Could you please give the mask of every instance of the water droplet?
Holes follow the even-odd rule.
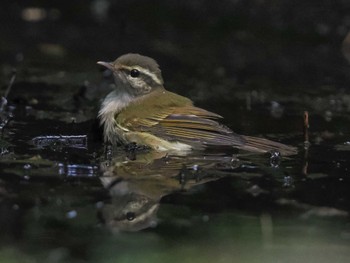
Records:
[[[149,227],[151,228],[155,228],[158,224],[159,223],[155,220],[153,220],[149,223]]]
[[[236,169],[239,165],[239,158],[238,160],[237,156],[233,155],[231,159],[230,160],[230,168],[232,169]]]
[[[105,155],[105,159],[109,161],[113,160],[112,159],[113,153],[113,149],[112,145],[107,145],[106,148]]]
[[[293,187],[294,183],[293,185],[294,181],[293,178],[290,176],[285,176],[283,180],[283,187],[284,187],[288,188]]]
[[[95,204],[95,205],[97,209],[101,209],[104,205],[104,202],[100,201]]]
[[[0,156],[8,154],[10,151],[6,148],[5,147],[1,147],[0,150]]]
[[[26,106],[25,109],[26,114],[29,115],[30,115],[33,110],[33,107],[31,106]]]
[[[202,173],[199,165],[196,164],[195,166],[194,164],[192,168],[194,172],[193,176],[196,182],[200,182],[202,178],[202,174],[201,176]]]
[[[281,160],[281,155],[279,151],[275,150],[274,150],[270,152],[271,156],[270,157],[270,163],[271,167],[273,167],[278,168],[280,164]]]
[[[277,119],[282,117],[284,112],[284,107],[279,103],[275,101],[271,101],[270,110],[270,115],[275,118],[277,118]]]
[[[63,204],[63,203],[62,199],[58,198],[56,200],[56,204],[59,206]]]
[[[207,215],[203,215],[202,218],[203,223],[204,222],[208,222],[209,220],[209,216]]]
[[[33,167],[29,164],[26,164],[22,167],[26,170],[29,170]]]
[[[65,166],[65,174],[68,176],[74,177],[79,176],[88,176],[86,177],[96,176],[97,171],[98,173],[98,168],[99,167],[95,166],[80,164],[68,164],[66,165]]]
[[[333,113],[331,111],[328,110],[324,113],[324,117],[325,121],[330,122],[331,121],[333,117]]]
[[[72,211],[67,212],[66,217],[70,219],[77,217],[77,212],[74,210],[70,210]]]
[[[256,185],[253,185],[248,189],[246,191],[251,194],[251,195],[255,197],[261,195],[259,194],[264,194],[269,192],[263,189],[259,186],[255,184]]]
[[[65,165],[61,163],[58,164],[59,170],[58,171],[59,175],[64,175],[65,173]]]

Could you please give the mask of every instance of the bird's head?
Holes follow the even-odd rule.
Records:
[[[130,53],[121,56],[113,62],[106,62],[100,61],[96,63],[103,66],[104,66],[113,72],[117,88],[122,90],[128,93],[133,96],[141,96],[150,93],[155,90],[163,87],[163,80],[159,66],[155,60],[149,57],[136,54]]]

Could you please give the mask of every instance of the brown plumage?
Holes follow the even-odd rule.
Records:
[[[117,88],[109,94],[102,104],[99,114],[104,130],[105,141],[128,143],[133,142],[149,146],[158,151],[167,151],[185,154],[193,150],[199,150],[211,147],[232,147],[255,152],[266,152],[274,150],[278,151],[283,155],[297,154],[296,148],[266,139],[239,135],[218,122],[222,116],[194,106],[190,99],[168,91],[164,89],[162,75],[157,63],[151,58],[135,54],[128,54],[120,57],[112,63],[97,62],[113,71]]]

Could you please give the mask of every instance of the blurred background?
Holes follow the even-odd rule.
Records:
[[[24,1],[2,0],[0,6],[0,90],[7,102],[1,101],[0,118],[0,253],[0,262],[262,262],[347,262],[349,256],[350,227],[349,223],[350,201],[349,157],[350,67],[350,2],[346,0],[198,0],[186,1],[164,0],[83,0],[61,1],[28,0]],[[137,165],[120,172],[126,182],[147,193],[152,193],[148,208],[158,206],[160,211],[154,210],[146,228],[151,226],[158,211],[158,226],[135,233],[117,232],[116,210],[143,199],[137,194],[119,198],[115,196],[114,183],[102,178],[101,163],[106,155],[96,120],[100,102],[113,87],[111,74],[95,64],[98,60],[111,61],[128,52],[138,53],[152,57],[160,64],[167,89],[191,98],[195,104],[225,116],[223,123],[238,133],[263,136],[299,147],[300,155],[276,162],[267,157],[237,161],[231,153],[200,165],[199,174],[191,170],[189,183],[185,180],[188,172],[178,168],[168,175],[157,162],[145,167]],[[304,148],[303,125],[304,110],[310,113],[310,150]],[[146,179],[156,171],[160,173],[161,183]],[[17,76],[10,90],[5,93],[14,71]],[[125,161],[125,152],[121,148],[120,158]],[[101,212],[102,207],[109,211],[106,215]]]
[[[223,0],[220,4],[209,1],[154,1],[121,1],[104,0],[84,1],[5,1],[1,2],[0,49],[0,85],[5,88],[13,68],[18,69],[17,82],[44,83],[66,85],[57,89],[76,91],[82,86],[87,86],[93,91],[90,98],[96,99],[105,95],[101,86],[101,68],[96,65],[97,60],[112,61],[122,54],[130,52],[139,53],[155,58],[161,66],[167,88],[190,97],[201,105],[214,110],[218,103],[232,105],[232,98],[247,99],[247,92],[252,91],[248,99],[266,102],[288,100],[309,102],[312,108],[324,110],[330,105],[321,98],[331,96],[344,100],[343,96],[349,82],[349,66],[342,52],[346,53],[350,48],[342,44],[350,26],[349,5],[348,1],[306,1]],[[233,109],[229,106],[223,106],[219,113],[228,116]],[[253,129],[237,126],[239,130],[253,132]],[[348,105],[348,100],[339,103]],[[37,108],[44,102],[39,100]],[[232,124],[233,120],[228,119],[228,124]],[[244,123],[239,118],[237,123]],[[270,108],[277,105],[271,103]]]

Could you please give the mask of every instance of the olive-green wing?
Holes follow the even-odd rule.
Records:
[[[161,92],[136,103],[128,107],[127,111],[120,113],[117,118],[117,123],[122,127],[131,131],[138,132],[147,132],[166,140],[183,142],[200,146],[206,145],[227,146],[240,146],[244,144],[245,140],[240,136],[234,133],[228,128],[216,121],[222,116],[194,106],[190,100],[186,98],[170,92]]]
[[[160,123],[153,127],[153,133],[157,132],[158,127],[160,129],[159,136],[163,136],[168,139],[172,139],[189,143],[198,143],[202,145],[213,146],[242,146],[246,141],[240,136],[234,133],[228,128],[217,121],[220,116],[205,110],[191,106],[193,107],[180,108],[174,109],[174,112],[158,122]]]
[[[247,136],[243,136],[236,134],[231,130],[217,121],[222,116],[194,106],[191,100],[171,92],[162,91],[152,93],[149,97],[145,97],[141,100],[130,105],[116,117],[116,122],[119,127],[123,129],[138,133],[149,133],[165,140],[183,142],[191,145],[195,148],[202,148],[206,146],[233,146],[244,150],[256,152],[265,152],[275,150],[279,151],[283,155],[292,155],[297,153],[297,148],[275,142],[267,139]]]

